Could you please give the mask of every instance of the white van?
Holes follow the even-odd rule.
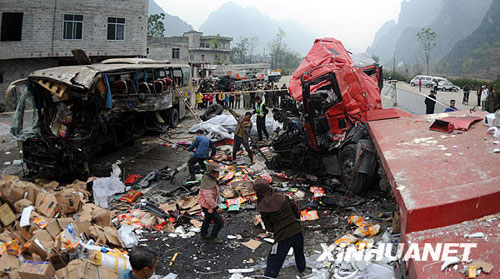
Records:
[[[419,81],[421,78],[422,82],[422,86],[431,87],[433,86],[433,78],[432,76],[418,75],[417,75],[410,81],[410,85],[413,86],[417,86],[419,85]]]

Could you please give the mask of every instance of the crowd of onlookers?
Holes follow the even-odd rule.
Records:
[[[287,87],[285,83],[283,83],[280,89],[277,84],[267,82],[251,81],[235,83],[230,81],[222,80],[211,80],[201,79],[196,83],[197,87],[196,96],[196,106],[199,110],[204,109],[215,103],[219,104],[225,109],[244,109],[249,110],[255,108],[256,98],[259,97],[265,102],[268,108],[280,108],[284,100],[290,98],[290,95]]]

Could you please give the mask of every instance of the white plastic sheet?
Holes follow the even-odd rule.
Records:
[[[217,116],[210,119],[205,122],[196,124],[189,129],[189,133],[194,133],[200,129],[204,131],[211,140],[216,141],[224,139],[232,139],[233,137],[234,130],[237,124],[236,119],[231,115],[222,114]],[[276,122],[269,115],[266,119],[266,129],[270,135],[277,127]],[[253,124],[251,132],[251,136],[257,136],[256,114],[251,119]]]
[[[125,186],[119,179],[121,172],[119,168],[116,164],[113,164],[113,171],[109,177],[99,178],[93,181],[93,191],[94,203],[99,206],[103,208],[108,208],[108,204],[111,200],[113,195],[117,193],[125,192]]]
[[[119,236],[123,244],[126,248],[131,248],[137,245],[139,240],[138,238],[133,231],[134,231],[134,227],[127,225],[122,225],[120,229],[118,230]]]

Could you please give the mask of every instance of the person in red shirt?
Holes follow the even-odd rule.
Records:
[[[221,230],[224,224],[222,217],[218,214],[223,210],[218,206],[220,203],[220,198],[218,182],[219,173],[219,169],[218,165],[214,163],[209,163],[206,168],[206,171],[202,178],[200,188],[198,199],[198,203],[202,208],[205,217],[201,227],[201,239],[210,239],[221,245],[222,241],[218,236],[219,231]],[[214,222],[214,226],[209,236],[208,232],[209,226],[212,221]]]
[[[213,102],[213,99],[214,97],[213,93],[210,93],[208,96],[208,100],[210,106]]]

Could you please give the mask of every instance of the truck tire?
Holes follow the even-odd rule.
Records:
[[[172,128],[176,128],[179,122],[179,114],[177,109],[175,108],[173,108],[171,112],[169,121],[170,123],[170,127]]]
[[[356,144],[350,144],[341,149],[341,165],[342,181],[345,186],[349,190],[354,193],[360,193],[367,189],[369,185],[370,181],[370,177],[366,174],[355,172],[356,154]]]

